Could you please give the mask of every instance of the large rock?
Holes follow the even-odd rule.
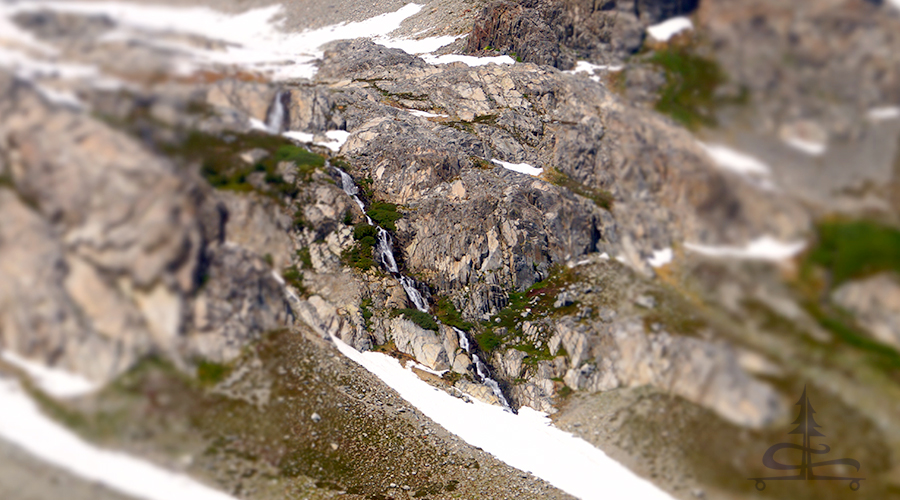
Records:
[[[402,352],[413,356],[417,361],[434,370],[445,370],[450,368],[449,359],[442,340],[437,333],[431,330],[425,330],[406,318],[396,317],[390,323],[391,335],[397,349]]]
[[[4,216],[0,228],[0,255],[4,256],[0,274],[0,335],[4,347],[104,382],[125,370],[138,359],[152,353],[166,354],[183,366],[198,355],[222,361],[237,355],[241,346],[261,332],[287,324],[288,316],[280,284],[260,256],[226,241],[227,208],[212,197],[208,187],[142,147],[140,143],[85,114],[49,104],[30,86],[0,73],[0,149],[4,157],[2,176],[8,180],[0,190]],[[250,239],[235,235],[254,247]]]
[[[887,273],[882,273],[866,279],[850,282],[841,286],[832,293],[832,297],[835,302],[855,315],[857,322],[868,331],[877,340],[900,350],[900,286],[895,275]]]

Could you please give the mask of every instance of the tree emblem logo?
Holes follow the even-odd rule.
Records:
[[[801,407],[799,415],[792,425],[798,425],[788,434],[800,434],[804,437],[802,446],[794,443],[779,443],[772,446],[765,452],[762,462],[766,468],[776,470],[796,470],[799,474],[784,476],[747,478],[754,481],[756,489],[760,491],[764,490],[766,486],[766,481],[785,480],[848,480],[850,489],[856,492],[860,487],[860,481],[866,479],[861,477],[849,477],[818,475],[814,473],[814,468],[833,465],[848,465],[854,467],[858,473],[861,464],[856,460],[851,458],[844,458],[819,462],[812,462],[812,455],[822,455],[830,452],[830,447],[826,444],[820,444],[818,448],[814,448],[811,441],[813,437],[825,437],[816,429],[821,427],[814,419],[815,412],[807,396],[805,386],[802,395],[796,405]],[[802,452],[801,463],[796,465],[779,463],[775,458],[775,454],[782,449],[800,450]]]

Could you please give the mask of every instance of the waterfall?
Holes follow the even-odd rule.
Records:
[[[286,111],[284,103],[285,97],[289,94],[285,91],[282,90],[277,92],[271,104],[267,114],[265,125],[269,133],[277,135],[281,133],[283,129],[286,116]]]
[[[511,407],[503,394],[498,382],[491,377],[490,372],[488,368],[475,351],[474,347],[466,332],[455,327],[451,327],[458,336],[460,346],[467,352],[475,365],[476,369],[476,373],[482,384],[488,386],[499,400],[504,408],[514,413],[516,413]]]
[[[406,292],[410,299],[419,311],[427,313],[428,311],[428,304],[415,286],[415,282],[411,278],[401,275],[400,275],[398,279]]]
[[[375,252],[382,266],[396,278],[403,287],[410,301],[415,305],[416,309],[424,313],[429,313],[428,303],[416,287],[415,280],[400,273],[393,251],[392,241],[389,232],[374,223],[367,214],[366,219],[369,225],[376,226],[378,230]],[[500,389],[499,383],[491,377],[488,367],[479,357],[475,351],[474,346],[464,331],[451,326],[459,338],[459,344],[467,353],[473,361],[476,369],[476,374],[479,382],[489,387],[505,409],[511,412],[515,413]],[[359,189],[351,177],[342,169],[329,165],[340,174],[342,190],[355,201],[365,215],[365,207],[358,195]]]

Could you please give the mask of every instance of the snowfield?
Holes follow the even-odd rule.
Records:
[[[17,381],[0,377],[0,437],[44,461],[85,479],[100,483],[112,489],[139,499],[154,500],[235,500],[234,498],[200,483],[183,474],[174,473],[146,461],[121,453],[101,449],[88,443],[42,414]]]
[[[476,401],[467,403],[427,384],[409,370],[403,368],[397,360],[381,353],[369,352],[361,353],[335,338],[334,342],[344,355],[374,374],[420,411],[446,429],[472,445],[479,447],[513,467],[526,471],[579,498],[602,500],[630,499],[650,500],[672,498],[648,481],[638,476],[587,442],[555,427],[546,414],[524,406],[516,416],[500,407]]]

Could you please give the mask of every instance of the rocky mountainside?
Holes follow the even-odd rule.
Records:
[[[151,10],[115,11],[93,4],[2,4],[0,74],[0,350],[89,378],[104,389],[77,399],[55,401],[5,357],[0,372],[19,376],[43,409],[87,439],[174,467],[239,498],[567,498],[560,485],[525,473],[446,431],[382,381],[337,353],[335,343],[396,358],[429,384],[463,400],[539,410],[675,498],[756,498],[752,477],[771,475],[761,457],[790,430],[796,398],[807,387],[834,455],[861,461],[867,495],[893,499],[900,490],[900,280],[896,177],[900,169],[900,11],[889,2],[818,0],[793,5],[765,0],[433,1],[420,6],[378,1],[369,8],[299,2],[282,11],[268,3],[215,5],[233,17],[196,10],[159,24]],[[784,482],[765,491],[780,498],[840,498],[847,484]],[[675,18],[683,28],[665,38],[656,27]]]

